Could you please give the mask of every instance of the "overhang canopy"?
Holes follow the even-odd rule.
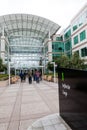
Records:
[[[29,36],[33,38],[34,36],[34,39],[37,38],[35,39],[39,38],[39,40],[43,41],[47,36],[47,35],[50,30],[50,34],[51,36],[57,32],[60,27],[59,25],[45,18],[40,17],[35,15],[27,14],[11,14],[9,15],[5,15],[0,17],[0,34],[2,31],[2,27],[4,27],[6,35],[9,37],[14,36],[12,37],[17,36]]]
[[[27,59],[26,57],[31,56],[31,59],[30,57],[29,61],[31,60],[32,62],[32,58],[33,56],[33,61],[36,61],[37,63],[37,59],[40,60],[40,58],[38,58],[38,56],[41,57],[42,51],[43,43],[46,38],[48,38],[48,34],[50,30],[50,36],[54,35],[58,30],[60,27],[59,25],[45,18],[40,17],[35,15],[27,14],[8,14],[10,15],[5,15],[0,17],[0,35],[2,35],[3,31],[3,27],[4,29],[4,33],[6,37],[7,35],[9,42],[10,50],[13,60],[19,60],[17,61],[23,60],[27,61],[28,57]],[[25,59],[24,58],[25,56]]]

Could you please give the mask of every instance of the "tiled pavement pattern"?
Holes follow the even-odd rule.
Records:
[[[46,116],[42,118],[41,118],[33,123],[31,124],[33,125],[29,126],[28,130],[72,130],[68,127],[70,126],[66,126],[68,125],[66,124],[65,123],[59,116],[59,114],[55,113],[57,114],[52,114],[48,116]]]
[[[44,81],[42,81],[38,84],[39,83],[34,82],[31,84],[28,83],[28,81],[22,83],[19,81],[18,83],[10,85],[11,86],[4,87],[0,87],[0,130],[27,130],[29,126],[31,126],[33,122],[37,121],[40,118],[44,117],[51,114],[58,113],[59,113],[58,100],[58,85],[57,83],[53,83]],[[35,130],[49,130],[47,129],[41,129],[39,128]],[[64,130],[69,130],[64,127],[65,128]],[[64,129],[57,129],[59,130],[63,130]],[[48,129],[51,130],[53,129]],[[33,128],[32,130],[34,130]],[[55,130],[57,130],[56,128]]]

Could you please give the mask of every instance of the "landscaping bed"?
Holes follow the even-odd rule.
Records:
[[[8,78],[10,77],[6,74],[0,74],[0,87],[6,87],[8,85],[9,81]]]
[[[0,81],[3,81],[8,79],[9,78],[8,74],[0,74]]]
[[[9,75],[7,74],[0,74],[0,87],[4,87],[8,86],[9,82]],[[14,76],[13,74],[10,78],[10,83],[12,84],[17,82],[19,78],[19,76]]]
[[[48,74],[44,74],[43,77],[43,79],[51,82],[54,82],[54,74],[52,73],[50,74],[49,72]],[[56,73],[55,82],[58,82],[58,75]]]

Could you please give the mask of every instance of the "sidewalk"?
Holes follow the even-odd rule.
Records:
[[[59,113],[58,96],[58,85],[57,83],[53,83],[44,81],[42,81],[38,84],[35,82],[31,83],[33,84],[28,84],[28,81],[27,81],[23,83],[18,82],[17,84],[13,84],[10,86],[4,87],[0,87],[0,130],[27,130],[29,126],[31,126],[33,122],[37,121],[40,118],[47,116],[51,114]]]

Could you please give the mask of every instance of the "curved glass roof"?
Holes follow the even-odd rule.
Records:
[[[59,25],[45,18],[40,17],[35,15],[27,14],[11,14],[9,15],[5,15],[0,17],[0,35],[2,35],[2,28],[4,27],[5,36],[7,36],[9,40],[10,51],[12,58],[11,56],[11,60],[22,61],[26,63],[27,62],[29,57],[32,57],[28,60],[31,61],[33,56],[33,61],[36,62],[40,60],[41,59],[37,58],[38,56],[41,57],[42,53],[43,43],[46,38],[48,38],[48,34],[50,30],[50,36],[51,36],[57,32],[60,27]]]

